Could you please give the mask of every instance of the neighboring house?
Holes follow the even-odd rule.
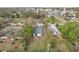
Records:
[[[48,24],[48,28],[53,32],[53,35],[60,35],[61,33],[60,32],[55,25],[56,24]]]
[[[34,34],[32,35],[37,36],[42,36],[43,32],[43,27],[41,26],[36,26],[34,32]]]

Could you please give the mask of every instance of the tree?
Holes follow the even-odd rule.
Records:
[[[34,18],[38,15],[36,13],[31,10],[30,10],[27,12],[23,13],[23,17],[25,18],[28,17],[33,17]]]
[[[79,24],[76,22],[70,22],[66,23],[64,25],[60,26],[60,30],[62,34],[63,37],[67,39],[73,44],[75,44],[75,42],[79,42]]]
[[[33,27],[31,25],[27,24],[23,27],[21,34],[22,38],[22,40],[24,43],[24,48],[27,49],[27,47],[30,42],[33,35]]]
[[[7,24],[6,19],[0,19],[0,28],[3,28],[7,26]]]
[[[48,18],[47,22],[52,23],[52,24],[56,22],[56,18],[53,16],[49,18]]]

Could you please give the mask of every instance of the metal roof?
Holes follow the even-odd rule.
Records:
[[[53,31],[51,32],[55,32],[52,34],[58,35],[56,34],[60,34],[60,32],[54,24],[49,24],[49,28]]]
[[[36,34],[42,34],[43,32],[43,27],[41,26],[36,26],[34,32]]]

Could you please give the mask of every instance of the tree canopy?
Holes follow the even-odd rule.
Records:
[[[30,42],[33,35],[33,27],[30,25],[25,25],[22,30],[21,34],[22,38],[22,40],[24,43],[24,48],[27,49],[27,47]]]
[[[62,32],[62,36],[67,39],[72,43],[79,42],[79,24],[76,22],[70,22],[66,23],[64,25],[60,26],[60,31]]]

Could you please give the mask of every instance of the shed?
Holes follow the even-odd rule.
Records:
[[[55,24],[48,24],[48,28],[53,32],[53,35],[60,35],[61,34],[57,27],[56,28]]]
[[[32,35],[37,36],[42,36],[43,32],[43,27],[41,26],[36,26],[34,32],[34,34]]]

